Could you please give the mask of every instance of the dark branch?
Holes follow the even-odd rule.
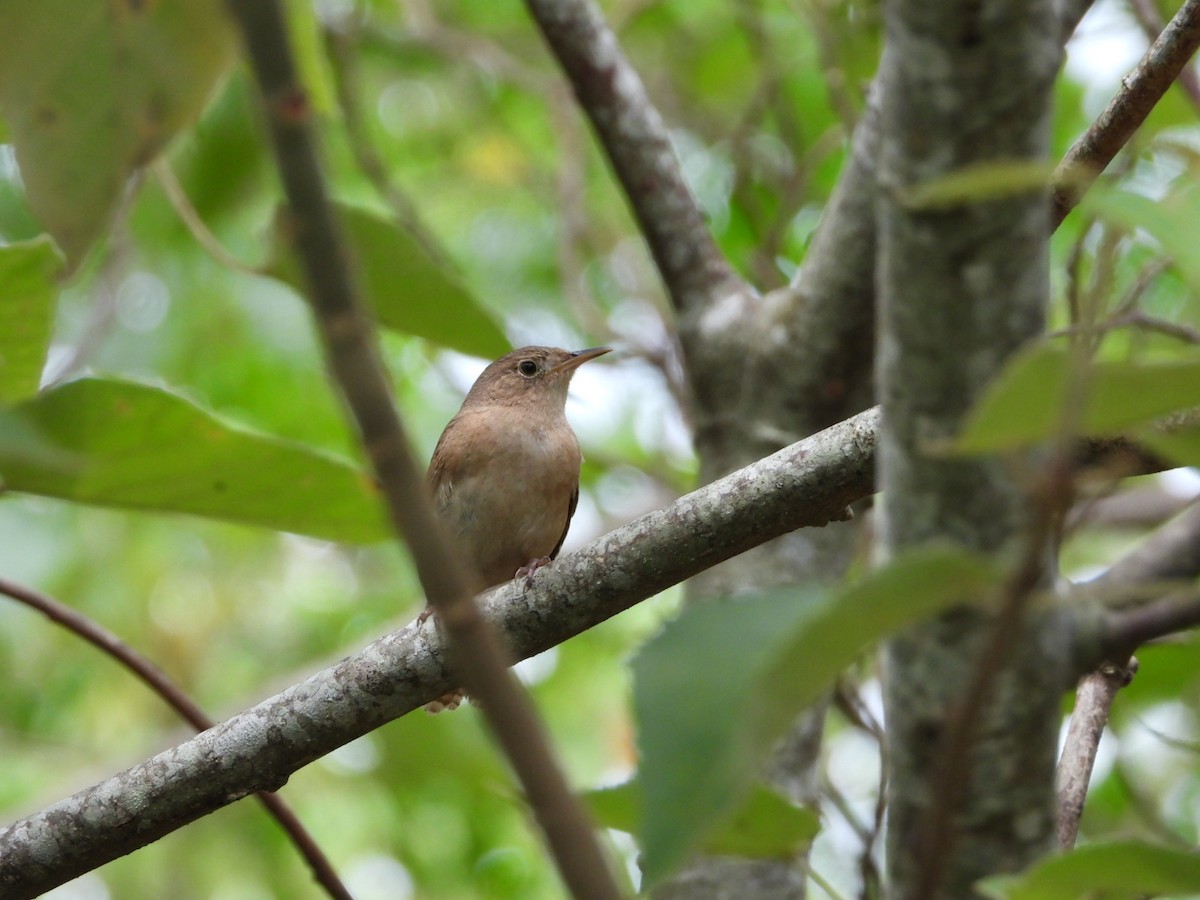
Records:
[[[425,593],[450,638],[454,664],[464,686],[483,703],[484,715],[519,778],[566,885],[576,897],[614,898],[620,895],[586,812],[570,791],[530,699],[508,668],[509,654],[471,599],[479,578],[457,557],[439,524],[395,407],[372,326],[353,284],[347,256],[325,188],[310,127],[311,113],[288,48],[283,13],[277,0],[230,0],[229,6],[239,25],[264,102],[277,162],[291,218],[292,236],[326,352],[328,367],[345,400],[378,480],[391,522],[410,548]]]
[[[1200,593],[1193,591],[1167,597],[1149,604],[1112,615],[1107,628],[1107,643],[1111,649],[1109,657],[1128,656],[1133,650],[1151,641],[1200,626]]]
[[[1056,188],[1053,195],[1053,221],[1057,227],[1081,197],[1130,139],[1181,72],[1200,45],[1200,0],[1186,0],[1131,74],[1122,81],[1122,88],[1088,130],[1072,147],[1055,172]]]
[[[41,613],[51,620],[95,647],[131,672],[198,731],[204,731],[215,724],[168,675],[110,631],[72,608],[45,594],[6,579],[0,579],[0,593]],[[316,880],[330,896],[339,900],[353,900],[326,856],[289,806],[276,794],[260,792],[257,797],[284,830],[309,865]]]
[[[1155,41],[1165,28],[1165,23],[1154,0],[1131,0],[1130,5],[1135,16],[1147,37],[1151,42]],[[1195,108],[1200,109],[1200,81],[1194,69],[1186,67],[1180,71],[1177,82]]]
[[[661,116],[648,98],[642,81],[623,54],[597,6],[590,0],[526,0],[526,5],[566,75],[619,179],[677,310],[683,315],[700,313],[723,293],[741,292],[745,288],[719,250],[684,179]]]

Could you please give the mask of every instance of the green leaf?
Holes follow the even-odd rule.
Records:
[[[642,762],[640,770],[645,803],[640,833],[643,843],[643,871],[647,884],[654,884],[685,860],[733,809],[741,790],[755,778],[756,748],[739,721],[738,705],[752,702],[757,676],[782,650],[788,636],[824,597],[810,589],[795,595],[775,594],[733,601],[708,603],[690,608],[641,650],[634,662],[635,705]]]
[[[641,793],[639,783],[634,779],[614,786],[584,792],[581,797],[593,817],[601,826],[635,834],[641,817]]]
[[[707,838],[702,848],[705,853],[764,859],[782,859],[792,857],[810,843],[820,830],[820,816],[813,810],[797,806],[775,791],[761,784],[755,784],[732,817]],[[636,834],[642,806],[640,785],[636,779],[620,785],[586,793],[582,796],[593,816],[602,826]]]
[[[54,315],[54,302],[57,296],[56,278],[63,268],[63,259],[49,238],[42,237],[31,241],[0,247],[0,403],[8,403],[35,393],[39,385],[51,334]]]
[[[188,2],[133,2],[129,0],[8,0],[0,6],[0,30],[6,45],[0,57],[0,111],[9,126],[30,208],[66,254],[69,269],[74,269],[106,225],[130,174],[153,158],[170,139],[198,115],[232,60],[235,40],[222,0],[192,0]]]
[[[1040,443],[1057,436],[1065,421],[1071,421],[1081,434],[1095,436],[1111,435],[1168,414],[1200,405],[1200,358],[1160,361],[1095,362],[1088,365],[1082,381],[1083,402],[1081,408],[1067,410],[1072,364],[1066,347],[1044,342],[1014,356],[969,414],[963,432],[951,443],[950,452],[969,454],[1012,450]]]
[[[392,221],[357,207],[340,204],[336,206],[357,264],[364,295],[382,325],[467,354],[488,358],[500,357],[511,348],[500,327],[459,280],[431,258],[417,240]],[[286,251],[287,226],[282,211],[274,221],[275,258],[268,268],[269,273],[303,291],[303,282],[291,253]]]
[[[332,69],[325,52],[320,18],[316,6],[305,0],[286,0],[285,4],[289,43],[292,49],[310,107],[323,116],[332,116],[337,114],[338,107]]]
[[[762,690],[756,695],[762,707],[761,718],[772,740],[786,731],[798,712],[817,700],[838,675],[869,646],[909,625],[927,619],[955,605],[976,602],[989,595],[1004,577],[998,565],[991,558],[950,547],[929,546],[910,551],[851,587],[844,588],[816,610],[813,618],[792,634],[781,656],[761,677]]]
[[[0,410],[0,460],[36,466],[45,471],[66,474],[78,471],[80,459],[55,444],[28,422],[4,410]],[[4,463],[0,462],[0,487],[9,488],[3,477]]]
[[[980,596],[998,577],[991,562],[956,551],[930,548],[907,555],[853,587],[833,594],[812,587],[690,607],[642,650],[634,662],[635,702],[642,762],[644,871],[649,884],[661,879],[703,843],[729,815],[754,780],[766,755],[802,710],[819,698],[845,667],[874,642],[905,625]]]
[[[1103,896],[1107,900],[1121,900],[1161,894],[1200,895],[1200,857],[1193,852],[1132,841],[1091,844],[1041,862],[1022,875],[988,879],[979,885],[988,896],[1005,900],[1070,900]]]
[[[1172,461],[1180,466],[1200,467],[1200,427],[1190,427],[1177,430],[1162,432],[1151,430],[1144,430],[1139,434],[1138,441],[1163,457]]]
[[[141,384],[91,379],[67,383],[0,413],[0,434],[26,428],[69,455],[76,464],[68,469],[0,442],[0,476],[9,490],[113,507],[192,514],[345,542],[369,542],[385,538],[388,532],[370,478],[353,465],[306,446],[232,426],[178,395]]]
[[[1196,253],[1194,231],[1200,197],[1194,185],[1187,189],[1174,191],[1160,200],[1096,184],[1080,202],[1082,212],[1133,231],[1141,229],[1156,239],[1177,266],[1181,275],[1194,290],[1200,290],[1200,254]]]
[[[810,843],[820,831],[820,817],[814,810],[796,806],[778,793],[760,784],[756,784],[732,816],[707,840],[702,849],[707,853],[751,858],[782,859],[792,857]]]
[[[1053,167],[1046,162],[1033,160],[995,160],[971,165],[901,190],[899,196],[903,205],[916,210],[932,210],[945,209],[965,204],[1000,199],[1047,189],[1053,175]]]

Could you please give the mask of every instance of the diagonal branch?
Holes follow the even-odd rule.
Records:
[[[1131,10],[1149,40],[1153,43],[1165,29],[1165,23],[1154,0],[1130,0]],[[1185,67],[1180,73],[1177,80],[1180,87],[1196,109],[1200,110],[1200,79],[1194,69]]]
[[[196,737],[0,831],[0,894],[8,900],[33,896],[132,851],[254,791],[278,789],[297,769],[444,693],[457,683],[445,664],[446,644],[437,628],[412,625],[381,638],[357,654]],[[556,645],[716,563],[797,527],[824,524],[871,490],[878,414],[874,409],[719,480],[617,530],[540,571],[528,591],[512,583],[484,596],[485,615],[504,630],[516,658],[525,658]]]
[[[123,641],[116,635],[81,613],[45,594],[0,577],[0,593],[39,612],[109,656],[139,679],[198,731],[204,731],[215,724],[191,698],[162,670]],[[304,827],[296,813],[275,793],[259,792],[258,799],[283,829],[309,865],[315,879],[331,897],[341,900],[353,900],[324,853]]]
[[[485,717],[521,783],[565,884],[575,897],[616,898],[620,893],[585,810],[570,790],[531,701],[509,669],[509,655],[495,631],[482,616],[471,598],[480,577],[456,555],[434,512],[429,493],[397,413],[378,348],[376,333],[353,282],[345,248],[333,215],[310,129],[312,116],[287,43],[287,32],[279,0],[229,0],[229,8],[238,24],[264,103],[277,163],[287,201],[293,241],[325,351],[329,372],[343,397],[375,473],[390,520],[411,551],[426,597],[450,639],[454,666],[466,688],[482,701]]]
[[[1194,593],[1169,596],[1141,607],[1113,612],[1103,612],[1091,629],[1081,628],[1076,654],[1083,669],[1095,669],[1082,676],[1077,687],[1075,705],[1056,773],[1057,811],[1056,831],[1060,849],[1069,849],[1075,843],[1098,748],[1116,693],[1132,679],[1138,662],[1129,655],[1144,641],[1200,624],[1200,597]],[[1084,588],[1089,590],[1127,587],[1133,585],[1193,581],[1200,572],[1200,504],[1194,504],[1109,568],[1107,572]]]
[[[590,0],[526,0],[526,5],[569,80],[581,106],[591,122],[630,203],[677,310],[684,316],[699,315],[723,294],[740,292],[747,289],[720,252],[686,183],[661,116],[647,96],[641,79],[626,59],[598,7]]]
[[[1123,80],[1121,89],[1084,135],[1077,140],[1058,167],[1054,179],[1056,186],[1053,196],[1053,221],[1056,227],[1077,203],[1081,197],[1130,139],[1200,47],[1200,0],[1187,0],[1154,42],[1132,73]]]
[[[0,831],[0,894],[6,898],[32,897],[159,838],[254,791],[277,789],[299,768],[441,695],[458,683],[445,664],[446,644],[439,630],[411,625],[380,639],[358,653],[184,743]],[[878,409],[871,409],[720,479],[614,531],[541,570],[529,590],[510,583],[481,597],[485,615],[504,631],[515,659],[527,658],[563,642],[675,584],[751,548],[800,527],[824,525],[843,516],[847,505],[873,492]]]

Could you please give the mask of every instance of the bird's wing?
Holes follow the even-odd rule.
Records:
[[[446,427],[439,439],[434,451],[427,474],[427,479],[436,508],[440,510],[448,503],[456,482],[462,479],[466,454],[458,453],[444,452],[444,445],[454,442],[456,438],[454,434],[458,420],[457,415]]]
[[[576,510],[579,496],[579,490],[577,485],[571,495],[565,523],[562,534],[549,556],[551,560],[555,559],[559,553],[562,547],[569,529],[571,520]]]

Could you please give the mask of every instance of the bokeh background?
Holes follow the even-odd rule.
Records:
[[[580,505],[566,550],[690,490],[695,476],[678,354],[664,293],[618,191],[521,5],[513,0],[291,1],[287,7],[319,118],[328,174],[337,198],[394,219],[426,242],[513,344],[614,345],[619,352],[578,372],[568,409],[586,454]],[[357,460],[357,450],[327,383],[304,301],[285,282],[256,272],[272,259],[271,224],[279,196],[247,72],[238,68],[220,87],[199,122],[171,144],[166,160],[194,212],[238,266],[203,247],[157,173],[146,173],[60,300],[45,383],[96,373],[170,387],[231,422]],[[350,546],[192,517],[124,512],[11,493],[0,498],[0,574],[45,590],[111,629],[163,667],[216,717],[239,711],[408,621],[424,604],[407,556],[395,545]],[[859,0],[613,0],[602,5],[669,124],[686,173],[724,252],[762,290],[784,284],[801,260],[839,171],[880,50],[879,7]],[[505,767],[473,709],[442,716],[408,715],[299,772],[283,790],[358,898],[556,898],[562,893]],[[181,740],[187,732],[157,698],[92,648],[15,604],[0,601],[0,818],[8,822]],[[1192,844],[1200,837],[1196,646],[1184,642],[1147,651],[1139,679],[1120,699],[1113,739],[1107,739],[1083,830],[1154,835]],[[574,784],[588,788],[623,781],[637,765],[627,660],[680,602],[675,589],[521,666]],[[54,892],[58,900],[173,897],[249,900],[319,896],[298,856],[256,804],[245,800]],[[828,803],[813,866],[842,897],[856,895],[859,826],[872,820],[879,782],[878,744],[835,712],[826,745]],[[1101,0],[1075,35],[1061,82],[1055,132],[1059,156],[1088,125],[1148,43],[1131,7]],[[485,360],[391,330],[384,345],[400,408],[423,460]],[[1085,578],[1199,491],[1196,479],[1180,474],[1133,480],[1122,499],[1089,505],[1064,555],[1066,574]],[[1162,253],[1155,240],[1069,221],[1055,238],[1056,321],[1067,322],[1065,297],[1072,282],[1119,297]],[[1200,163],[1196,105],[1178,90],[1168,94],[1122,162],[1126,186],[1155,198],[1185,190]],[[0,239],[10,242],[37,236],[10,146],[0,143]],[[1168,268],[1145,294],[1144,307],[1169,320],[1196,323],[1200,303]],[[871,659],[846,680],[880,716]],[[1169,354],[1180,337],[1132,331],[1129,340]],[[627,835],[609,835],[636,879],[636,851]]]

